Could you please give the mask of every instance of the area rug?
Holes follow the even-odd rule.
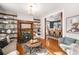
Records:
[[[45,48],[37,47],[32,49],[32,53],[30,54],[30,48],[28,47],[25,49],[27,50],[25,54],[25,55],[48,55],[47,49]]]

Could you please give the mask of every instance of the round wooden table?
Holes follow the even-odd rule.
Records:
[[[31,40],[27,42],[26,45],[26,46],[30,47],[30,55],[32,53],[32,49],[41,45],[41,42],[38,40]]]

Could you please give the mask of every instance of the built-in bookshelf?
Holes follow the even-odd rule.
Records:
[[[11,39],[8,41],[10,41],[17,38],[17,18],[16,20],[17,15],[15,15],[4,13],[0,13],[0,40],[2,40],[6,38],[7,39]]]
[[[33,31],[36,32],[40,37],[41,32],[40,34],[40,27],[41,23],[40,25],[40,20],[34,20],[33,25]]]

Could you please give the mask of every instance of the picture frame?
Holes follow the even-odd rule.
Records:
[[[67,17],[66,20],[66,32],[69,33],[79,33],[79,15],[74,15],[76,16]]]

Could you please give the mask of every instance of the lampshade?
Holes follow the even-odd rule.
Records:
[[[28,14],[32,16],[33,12],[32,14],[32,7],[34,6],[30,5],[29,4],[28,10]]]
[[[39,6],[40,8],[39,4],[35,3],[28,3],[27,6],[27,11],[30,16],[31,16],[40,10]]]

